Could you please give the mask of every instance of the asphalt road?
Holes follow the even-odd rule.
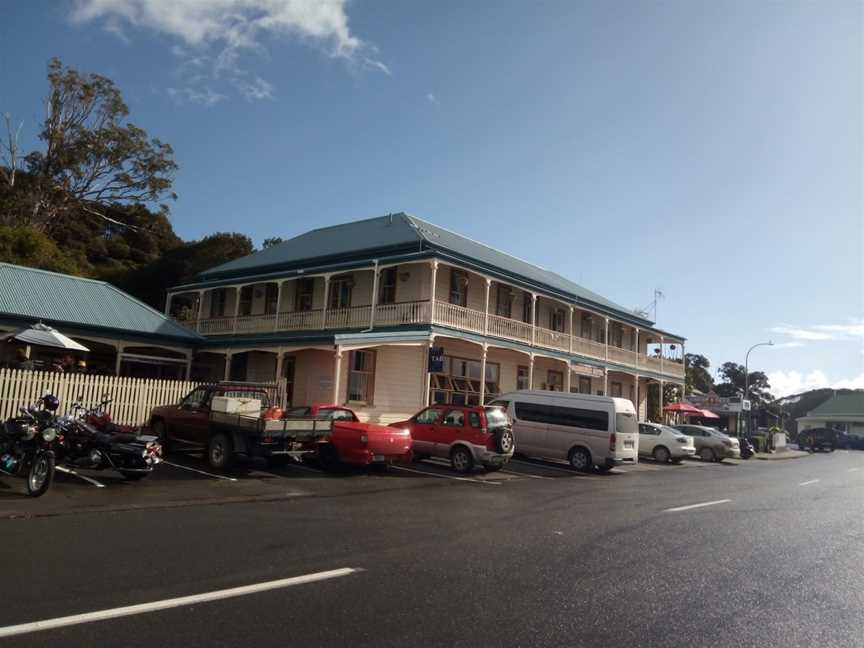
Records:
[[[838,452],[792,460],[662,466],[647,463],[608,475],[579,476],[552,464],[513,463],[505,473],[454,481],[446,468],[425,462],[412,471],[352,472],[332,477],[292,467],[277,471],[254,469],[232,481],[207,478],[182,484],[180,474],[134,485],[61,483],[42,503],[0,489],[0,571],[4,595],[0,607],[0,637],[9,626],[212,592],[300,576],[349,568],[321,581],[277,584],[276,588],[207,602],[190,601],[168,608],[0,638],[0,646],[584,646],[863,646],[864,638],[864,452]],[[163,492],[185,492],[162,506]]]

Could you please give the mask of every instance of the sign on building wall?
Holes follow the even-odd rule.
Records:
[[[430,347],[429,352],[429,366],[428,371],[432,373],[442,373],[444,370],[444,347]]]

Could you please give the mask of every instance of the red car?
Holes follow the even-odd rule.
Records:
[[[323,468],[330,469],[341,463],[364,466],[374,463],[408,463],[411,459],[412,438],[407,428],[397,429],[393,427],[361,422],[352,410],[343,406],[328,404],[319,404],[306,407],[290,408],[283,413],[283,418],[314,418],[333,421],[329,441],[318,444],[318,458]]]
[[[480,406],[434,405],[423,410],[407,421],[390,424],[394,427],[409,429],[413,440],[412,446],[415,458],[435,456],[449,459],[454,470],[461,473],[470,472],[477,463],[491,471],[501,469],[512,457],[515,447],[515,442],[511,424],[505,411],[501,407]]]

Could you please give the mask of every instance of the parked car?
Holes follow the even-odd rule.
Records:
[[[726,458],[740,458],[740,445],[738,439],[730,437],[716,429],[704,426],[686,424],[673,426],[679,431],[693,438],[696,454],[704,461],[714,461],[719,462]]]
[[[267,459],[313,452],[315,442],[329,435],[330,425],[312,423],[302,429],[297,426],[289,429],[278,421],[268,420],[261,415],[269,409],[269,394],[264,388],[241,384],[221,383],[214,385],[202,385],[195,388],[177,404],[157,407],[152,410],[150,417],[150,431],[158,437],[164,450],[175,449],[204,450],[210,467],[219,470],[227,470],[238,458],[261,457]],[[228,401],[253,405],[253,410],[246,408],[237,412],[220,411]]]
[[[511,423],[503,409],[499,407],[485,406],[433,405],[421,411],[407,421],[390,424],[394,427],[410,430],[414,457],[420,459],[431,456],[449,459],[454,470],[461,473],[469,472],[477,465],[482,465],[486,470],[493,471],[501,469],[512,457],[515,445]]]
[[[311,406],[290,408],[284,412],[284,419],[303,419],[308,418],[331,421],[333,426],[328,440],[318,444],[317,453],[320,464],[327,470],[341,463],[364,466],[370,464],[407,463],[411,460],[412,440],[410,431],[406,426],[399,429],[394,427],[361,422],[354,411],[346,407],[332,404],[320,404]]]
[[[683,459],[695,456],[696,451],[692,438],[671,427],[653,423],[639,423],[639,456],[650,457],[660,463],[680,463]]]
[[[859,434],[852,434],[844,432],[840,432],[838,435],[836,448],[864,450],[864,437]]]
[[[503,406],[512,420],[518,452],[530,456],[553,459],[567,459],[573,468],[582,471],[589,471],[595,466],[604,471],[623,463],[636,463],[638,459],[638,423],[632,402],[627,399],[581,394],[532,390],[523,390],[502,395],[490,404]]]
[[[814,452],[820,451],[831,452],[838,446],[838,431],[828,428],[822,427],[803,430],[798,433],[797,441],[799,449]]]

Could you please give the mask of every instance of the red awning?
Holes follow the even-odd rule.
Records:
[[[680,401],[678,402],[672,403],[664,407],[663,410],[667,412],[678,412],[690,415],[701,416],[703,411],[685,402]]]
[[[704,418],[715,419],[719,419],[720,417],[711,411],[706,409],[702,409],[701,412],[701,417]]]

